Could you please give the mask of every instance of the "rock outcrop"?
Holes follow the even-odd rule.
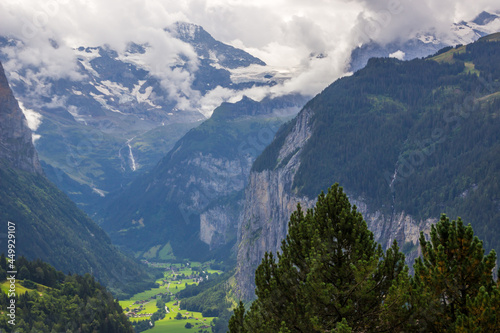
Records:
[[[27,121],[15,98],[6,78],[3,67],[0,62],[0,158],[7,162],[9,166],[26,171],[31,173],[42,174],[42,170],[39,162],[37,153],[32,142],[32,133],[28,126]]]

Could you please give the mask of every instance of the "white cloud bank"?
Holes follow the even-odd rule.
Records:
[[[176,21],[185,21],[201,25],[218,40],[243,49],[280,71],[289,72],[293,78],[284,84],[273,87],[271,93],[300,92],[311,95],[316,94],[343,74],[353,48],[369,40],[385,43],[414,36],[418,31],[433,29],[438,34],[446,35],[452,22],[471,19],[482,11],[497,11],[500,7],[497,0],[438,0],[318,0],[314,1],[292,0],[258,0],[254,1],[232,0],[150,0],[146,1],[138,0],[1,0],[0,5],[0,34],[20,38],[27,47],[22,52],[13,47],[9,52],[19,52],[15,58],[19,60],[5,65],[11,72],[22,66],[31,65],[43,68],[43,73],[33,73],[34,79],[39,75],[78,78],[74,57],[69,47],[108,45],[119,51],[124,51],[128,42],[148,43],[154,51],[146,61],[153,74],[161,78],[171,97],[177,100],[180,108],[189,107],[191,98],[210,105],[231,96],[232,92],[226,89],[216,89],[200,100],[199,93],[190,89],[193,78],[187,71],[173,70],[168,66],[182,54],[194,70],[198,64],[192,48],[168,35],[162,30]],[[245,93],[257,99],[270,92],[266,89],[260,88]]]

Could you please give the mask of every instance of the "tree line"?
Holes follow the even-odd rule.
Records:
[[[19,284],[15,299],[16,310],[15,315],[15,326],[8,323],[11,319],[5,310],[12,301],[5,292],[0,292],[0,306],[2,310],[0,314],[0,331],[21,333],[28,332],[98,332],[134,333],[134,329],[128,320],[119,304],[107,290],[89,274],[81,275],[66,275],[48,264],[40,260],[30,261],[22,256],[14,263],[18,273],[16,277]],[[0,258],[0,281],[6,281],[7,262],[3,253]],[[21,293],[21,286],[27,289]]]

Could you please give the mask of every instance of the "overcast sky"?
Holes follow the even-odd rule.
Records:
[[[17,56],[22,62],[38,65],[43,64],[47,75],[57,76],[78,75],[71,70],[74,65],[73,55],[66,47],[109,45],[118,50],[123,49],[128,42],[149,43],[157,49],[157,57],[151,57],[150,62],[162,62],[175,57],[178,52],[189,53],[186,47],[163,32],[163,28],[177,21],[185,21],[201,25],[218,40],[243,49],[265,61],[269,65],[293,72],[295,78],[279,89],[286,91],[301,91],[314,95],[344,73],[352,49],[368,38],[384,43],[411,36],[418,31],[434,28],[439,33],[446,33],[453,22],[472,19],[483,10],[498,11],[500,7],[497,0],[316,0],[79,0],[0,0],[0,35],[8,35],[22,39],[31,50]],[[175,77],[173,73],[165,73],[165,80],[181,80],[187,78]],[[311,58],[310,54],[328,55],[324,59]],[[50,44],[50,40],[56,41],[60,48],[54,49]]]

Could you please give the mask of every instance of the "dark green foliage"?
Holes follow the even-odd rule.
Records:
[[[277,165],[277,157],[282,146],[289,132],[296,124],[297,118],[295,118],[282,125],[277,132],[274,139],[264,150],[256,159],[252,166],[252,171],[259,172],[268,169],[274,169]]]
[[[498,297],[498,290],[493,280],[492,272],[496,264],[496,254],[493,250],[485,257],[482,242],[474,235],[471,225],[464,226],[460,218],[456,221],[450,221],[444,214],[438,224],[432,227],[429,242],[421,233],[420,242],[423,257],[417,259],[414,266],[415,274],[413,280],[414,288],[418,294],[418,300],[415,304],[419,326],[430,332],[449,332],[458,331],[460,326],[465,331],[493,332],[500,329],[500,303]]]
[[[471,332],[479,333],[500,332],[500,280],[494,281],[492,274],[496,264],[496,255],[494,251],[486,255],[481,241],[474,234],[471,225],[465,226],[460,219],[451,222],[445,215],[431,229],[429,240],[422,233],[420,239],[422,254],[414,263],[415,275],[410,278],[401,253],[396,244],[384,254],[375,242],[360,214],[349,203],[341,188],[336,185],[329,190],[328,195],[320,194],[315,210],[310,210],[304,215],[299,207],[290,217],[289,232],[276,261],[271,253],[266,255],[256,272],[256,298],[248,312],[241,301],[229,321],[229,332],[234,333],[261,332]]]
[[[379,321],[381,312],[400,308],[404,303],[395,302],[382,306],[382,300],[399,282],[399,275],[407,276],[407,268],[404,263],[404,255],[400,253],[396,244],[384,254],[380,246],[374,241],[373,237],[361,215],[350,204],[347,197],[337,184],[330,188],[327,195],[321,194],[315,208],[310,210],[304,215],[300,207],[291,215],[287,238],[282,242],[281,252],[275,261],[273,254],[266,254],[256,273],[256,299],[242,320],[244,309],[241,303],[230,322],[231,332],[314,332],[323,332],[333,330],[344,320],[356,331],[366,331],[376,328],[380,330],[385,325],[389,325],[384,329],[390,329],[396,324]]]
[[[23,280],[22,282],[21,280],[21,285],[26,288],[31,289],[36,289],[37,284],[30,280]]]
[[[76,206],[66,195],[59,190],[43,176],[31,174],[10,168],[0,161],[0,220],[2,224],[3,230],[7,230],[7,221],[16,222],[16,249],[18,255],[23,255],[30,259],[41,258],[61,270],[66,272],[70,271],[81,274],[90,272],[118,296],[124,296],[137,292],[153,285],[153,278],[137,263],[117,251],[104,231],[80,210]],[[0,247],[7,249],[6,238],[0,239]],[[34,270],[29,275],[23,278],[34,280]],[[19,271],[21,275],[25,272]]]
[[[203,316],[212,317],[218,317],[225,311],[230,308],[230,304],[227,302],[226,297],[228,292],[227,281],[227,274],[225,278],[221,278],[216,284],[208,288],[203,287],[201,288],[197,288],[198,293],[193,296],[182,300],[180,307],[182,309],[188,309],[195,312],[202,312]],[[185,292],[183,295],[190,294]]]
[[[88,273],[84,276],[74,275],[65,275],[51,266],[39,260],[30,262],[20,257],[16,264],[18,270],[23,269],[39,273],[32,274],[33,281],[26,280],[23,285],[28,288],[35,287],[34,291],[27,292],[16,296],[16,314],[15,327],[7,322],[11,319],[4,310],[0,316],[0,332],[64,332],[68,331],[77,332],[114,332],[119,333],[134,332],[132,327],[118,303],[109,292],[92,277]],[[5,293],[0,293],[0,307],[5,310],[10,301]],[[38,283],[45,286],[39,288]],[[43,296],[38,295],[41,291]]]
[[[229,332],[234,333],[247,333],[244,322],[245,316],[245,309],[244,305],[242,301],[241,300],[239,304],[234,310],[234,315],[230,318],[228,326],[229,328]]]
[[[215,333],[227,333],[230,318],[232,317],[232,311],[226,310],[217,318],[214,318],[211,325],[212,325],[212,332]]]
[[[224,283],[234,274],[234,271],[230,271],[221,275],[219,274],[203,274],[208,275],[208,279],[209,280],[205,279],[198,284],[191,284],[177,294],[177,297],[182,299],[191,297],[199,294],[219,284]],[[212,265],[211,264],[211,268],[214,269]],[[195,268],[194,266],[193,270],[194,272]]]
[[[145,320],[134,321],[132,324],[134,328],[135,333],[139,333],[147,330],[152,328],[152,327],[150,323],[151,322],[149,319],[145,319]]]
[[[65,277],[63,273],[57,270],[49,264],[42,261],[43,260],[38,259],[31,261],[27,260],[26,258],[21,256],[17,260],[15,264],[18,271],[18,275],[16,277],[21,280],[26,279],[48,287],[58,287],[61,282],[63,282]]]
[[[468,297],[466,307],[468,312],[466,314],[462,313],[458,315],[455,327],[456,327],[457,332],[500,332],[500,287],[498,284],[492,287],[490,292],[488,292],[486,287],[482,286],[480,289],[478,294],[473,297]]]
[[[487,77],[491,75],[493,80],[497,80],[500,79],[500,68],[498,65],[500,62],[500,42],[496,41],[479,41],[476,43],[470,44],[466,46],[466,52],[462,53],[454,53],[454,58],[464,61],[470,61],[474,63],[475,69],[479,70],[482,76]]]

